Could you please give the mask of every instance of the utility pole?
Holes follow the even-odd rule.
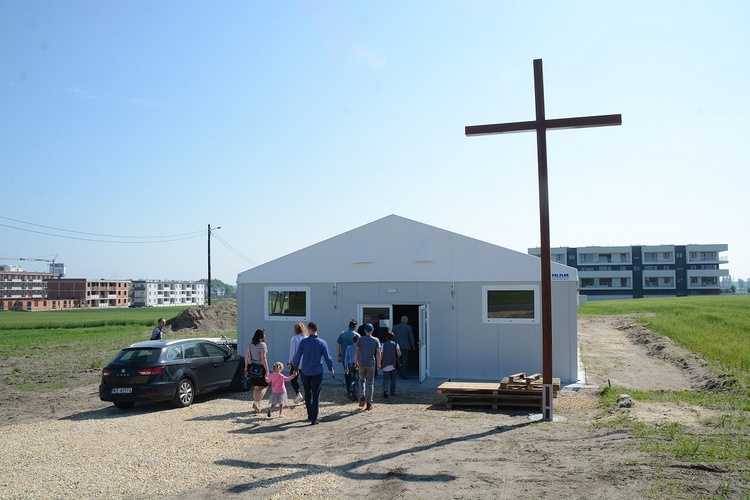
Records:
[[[208,290],[207,291],[207,297],[208,305],[211,306],[211,227],[209,223],[208,225],[208,265],[207,286]]]
[[[208,265],[207,288],[208,288],[207,295],[208,304],[210,307],[211,303],[212,277],[211,276],[211,236],[212,230],[210,224],[208,224],[208,232],[207,236],[208,242],[207,250],[208,260]],[[216,230],[221,229],[221,227],[217,227]]]

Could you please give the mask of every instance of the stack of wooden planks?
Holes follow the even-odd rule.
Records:
[[[437,388],[438,394],[445,394],[447,398],[446,407],[450,409],[457,407],[489,407],[496,409],[501,406],[516,407],[530,407],[541,408],[542,400],[542,381],[541,374],[527,375],[523,372],[504,377],[500,383],[494,382],[444,382]],[[553,397],[557,397],[560,386],[560,378],[553,378]]]

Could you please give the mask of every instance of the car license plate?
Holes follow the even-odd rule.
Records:
[[[132,388],[128,387],[126,388],[113,388],[111,391],[112,394],[127,394],[132,393]]]

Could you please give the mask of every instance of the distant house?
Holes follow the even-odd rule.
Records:
[[[335,353],[336,339],[352,317],[361,322],[367,315],[376,327],[390,328],[404,315],[408,317],[419,346],[418,355],[411,355],[410,371],[422,379],[428,377],[470,380],[497,380],[516,372],[536,373],[542,371],[541,308],[541,266],[538,258],[397,216],[391,215],[238,274],[238,333],[241,349],[248,345],[255,330],[260,326],[266,330],[270,362],[287,359],[292,327],[295,322],[318,321],[321,334]],[[564,383],[577,381],[577,271],[573,268],[552,262],[553,375]]]
[[[719,268],[729,260],[720,254],[728,250],[728,244],[692,244],[688,245],[663,245],[564,247],[551,249],[551,260],[578,269],[580,293],[590,300],[642,298],[646,297],[675,296],[717,295],[730,285],[722,285],[722,278],[729,277],[729,270]],[[541,256],[540,248],[528,248],[529,255]]]

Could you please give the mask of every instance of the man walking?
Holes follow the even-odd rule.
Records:
[[[371,320],[371,316],[367,315],[365,315],[363,319],[363,322],[359,327],[357,331],[360,335],[360,337],[364,337],[366,335],[365,330],[365,326],[368,324],[372,324]],[[377,378],[377,371],[376,369],[373,376]],[[375,331],[373,328],[373,335],[376,339]],[[361,384],[362,380],[360,377],[360,382]],[[374,329],[374,324],[373,327]]]
[[[301,341],[293,360],[293,365],[299,367],[301,373],[304,390],[304,396],[309,422],[316,426],[319,422],[318,418],[321,386],[322,385],[323,369],[322,361],[325,362],[332,376],[334,375],[333,362],[326,342],[318,337],[318,326],[316,322],[310,322],[307,327],[309,336]]]
[[[412,328],[408,323],[408,317],[404,315],[401,318],[401,322],[393,327],[396,342],[400,348],[401,352],[400,365],[400,375],[403,380],[407,379],[409,356],[410,352],[415,349],[415,345]]]
[[[163,330],[166,325],[166,321],[163,317],[158,320],[158,325],[153,330],[151,335],[150,340],[163,340]]]
[[[378,339],[372,336],[374,329],[373,324],[367,323],[364,329],[365,335],[358,340],[355,351],[356,367],[359,373],[360,379],[360,399],[359,406],[362,407],[366,405],[366,410],[371,410],[374,392],[374,375],[376,370],[381,368],[381,358],[380,343]]]
[[[338,338],[337,343],[338,361],[343,364],[343,368],[345,376],[345,381],[348,398],[353,398],[351,391],[352,373],[350,373],[346,364],[345,359],[347,348],[353,344],[353,339],[355,335],[358,335],[356,331],[357,323],[356,319],[351,319],[348,326],[348,330],[341,332]]]

